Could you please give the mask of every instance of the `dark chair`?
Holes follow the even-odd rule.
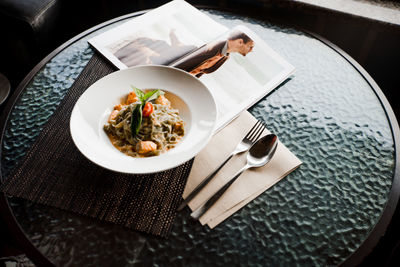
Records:
[[[6,75],[12,84],[12,88],[15,88],[17,84],[27,73],[54,45],[54,37],[57,30],[56,25],[57,25],[61,7],[61,0],[0,0],[0,33],[2,41],[0,43],[0,71]]]
[[[5,102],[9,94],[10,90],[10,84],[7,78],[0,72],[0,106]]]
[[[16,88],[21,81],[36,64],[47,55],[59,46],[76,35],[86,30],[95,25],[117,16],[132,12],[138,9],[138,4],[139,0],[120,0],[116,2],[104,0],[0,0],[0,34],[1,38],[0,47],[0,72],[7,76],[11,84],[11,88]]]

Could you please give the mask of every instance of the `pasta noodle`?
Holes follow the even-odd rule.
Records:
[[[184,135],[184,122],[179,115],[179,111],[171,107],[169,101],[162,95],[155,100],[151,101],[154,109],[148,117],[143,116],[140,128],[137,134],[132,134],[131,119],[133,111],[141,102],[137,101],[133,103],[120,105],[120,110],[114,110],[114,114],[112,113],[108,122],[104,127],[104,129],[114,146],[122,152],[133,157],[145,157],[158,155],[176,146],[179,141]]]

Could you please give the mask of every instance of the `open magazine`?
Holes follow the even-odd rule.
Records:
[[[241,25],[230,29],[218,23],[199,10],[182,0],[175,0],[130,20],[89,40],[89,43],[119,69],[125,69],[133,66],[149,64],[166,65],[182,69],[199,78],[210,90],[216,101],[218,110],[216,131],[218,131],[244,110],[250,107],[280,84],[293,73],[294,67],[269,47],[265,42],[249,29]]]

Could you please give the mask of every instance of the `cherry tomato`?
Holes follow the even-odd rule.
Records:
[[[151,116],[149,115],[153,112],[154,108],[153,105],[149,102],[147,102],[144,107],[142,113],[144,117],[146,117]]]

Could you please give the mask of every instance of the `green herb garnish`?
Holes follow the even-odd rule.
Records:
[[[133,137],[137,135],[140,129],[142,121],[142,111],[147,101],[148,102],[157,99],[159,96],[164,94],[164,92],[163,91],[158,89],[145,93],[141,90],[133,86],[131,86],[141,103],[136,105],[132,112],[131,121],[131,132]]]
[[[136,136],[138,133],[141,125],[142,119],[142,104],[137,104],[139,105],[136,105],[132,112],[131,119],[131,129],[132,137]]]

